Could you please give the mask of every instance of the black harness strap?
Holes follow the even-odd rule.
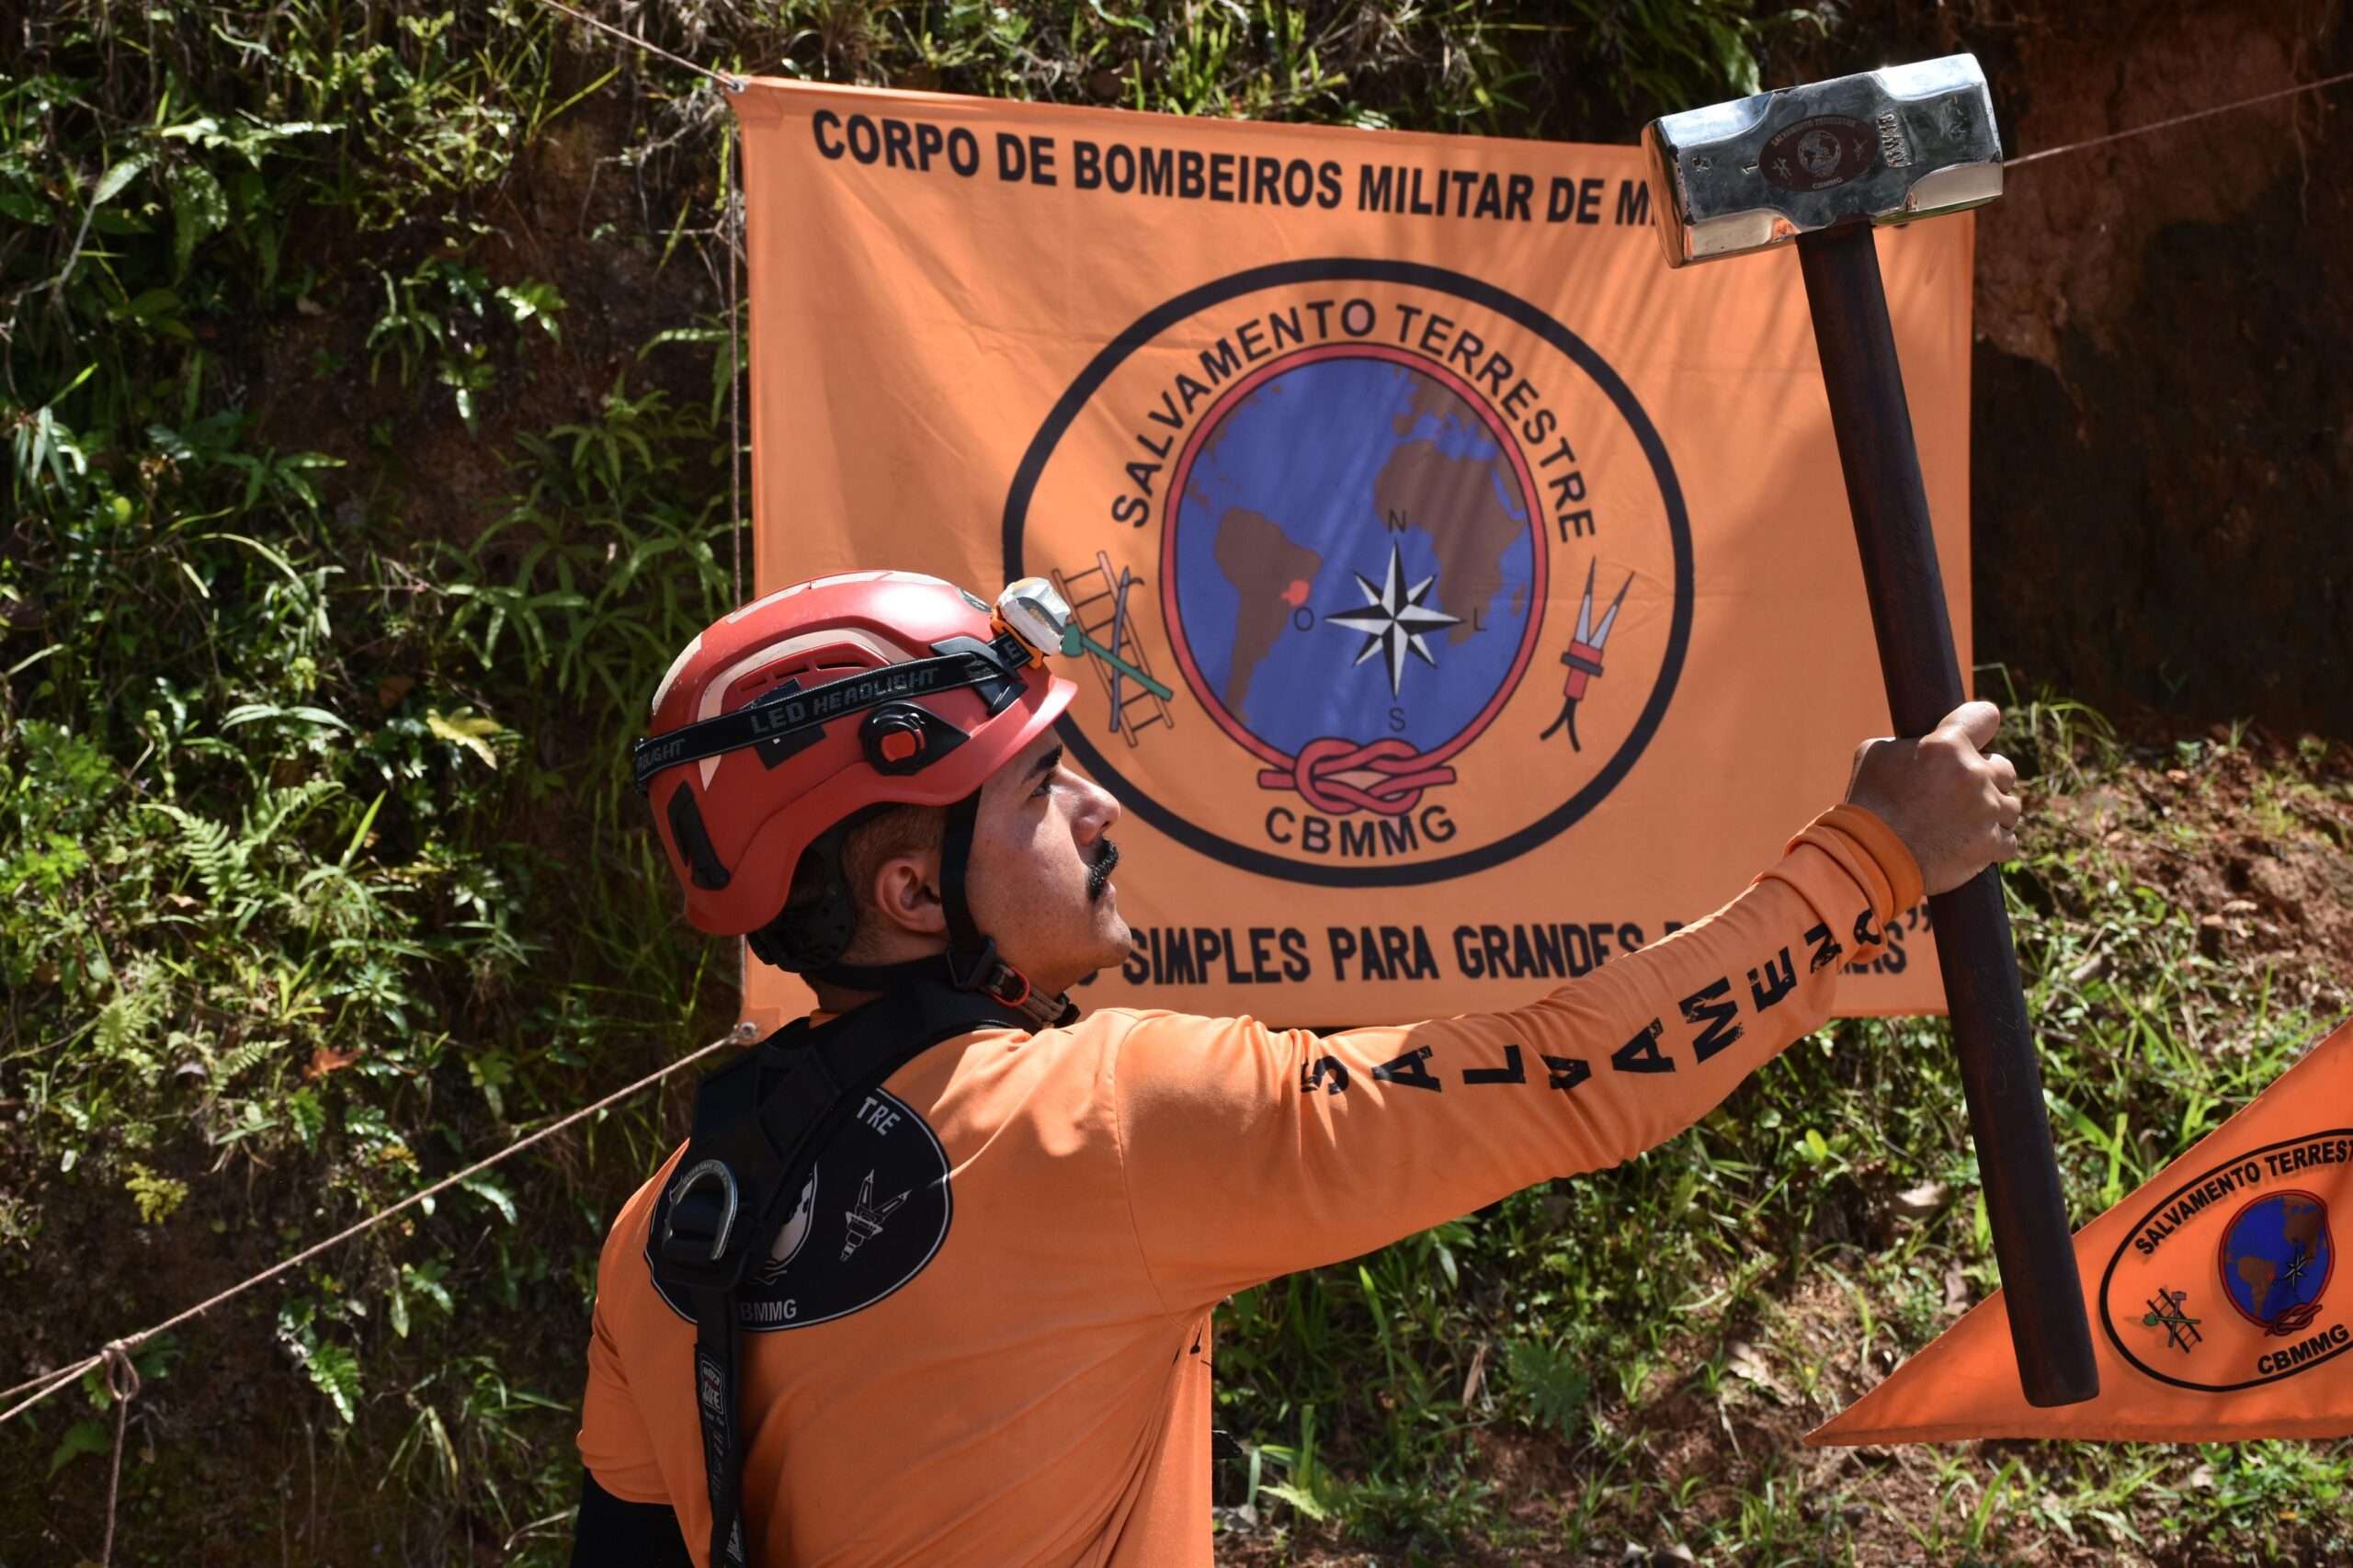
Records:
[[[971,848],[977,824],[980,792],[976,790],[946,808],[940,856],[940,891],[943,914],[946,918],[949,951],[953,955],[979,952],[983,941],[970,908],[968,888]]]
[[[967,955],[947,952],[889,964],[865,965],[836,961],[811,977],[856,992],[887,994],[910,985],[944,983],[956,990],[980,993],[1017,1015],[1020,1025],[1033,1029],[1065,1027],[1076,1019],[1080,1011],[1064,992],[1050,995],[1035,991],[1027,976],[998,957],[993,938],[983,938],[977,950]]]
[[[911,977],[908,983],[823,1026],[790,1024],[727,1067],[706,1076],[699,1086],[689,1146],[653,1216],[654,1276],[668,1298],[688,1301],[696,1325],[696,1393],[712,1517],[709,1560],[714,1568],[746,1568],[751,1552],[742,1516],[740,1392],[741,1329],[737,1296],[748,1265],[766,1254],[820,1155],[870,1094],[901,1067],[940,1041],[985,1027],[1036,1028],[1032,1015],[990,993]]]

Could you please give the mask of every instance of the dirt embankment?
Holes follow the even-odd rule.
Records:
[[[1983,214],[1979,237],[1972,486],[1978,653],[2098,706],[2153,706],[2194,722],[2251,716],[2279,731],[2353,734],[2353,83],[2014,168],[2003,200]],[[2013,158],[2353,70],[2353,32],[2338,2],[2226,4],[2036,6],[2030,21],[1984,5],[1949,41],[1986,61]]]

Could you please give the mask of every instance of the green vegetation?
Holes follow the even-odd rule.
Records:
[[[621,758],[661,665],[731,595],[723,107],[709,84],[517,0],[471,6],[74,1],[14,24],[0,74],[0,1275],[12,1302],[0,1383],[164,1316],[716,1033],[732,1016],[727,955],[681,931]],[[1849,1460],[1804,1454],[1794,1437],[1992,1280],[1943,1029],[1908,1021],[1846,1024],[1794,1052],[1669,1153],[1468,1217],[1358,1262],[1245,1293],[1222,1319],[1221,1420],[1245,1446],[1220,1469],[1226,1522],[1268,1561],[1342,1541],[1408,1561],[1523,1560],[1677,1542],[1726,1563],[2058,1550],[2257,1562],[2353,1551],[2346,1451],[2281,1444],[2210,1450],[2021,1445]],[[576,1476],[568,1438],[600,1226],[681,1127],[678,1096],[650,1097],[142,1351],[123,1477],[122,1559],[176,1561],[193,1540],[241,1556],[554,1559]],[[733,68],[1154,108],[1506,134],[1619,136],[1648,112],[1750,86],[1775,50],[1821,47],[1831,16],[1725,0],[1268,4],[715,2],[630,13],[668,48]],[[2247,1100],[2338,1002],[2304,969],[2250,966],[2138,870],[2160,834],[2191,856],[2223,808],[2341,856],[2347,772],[2328,745],[2264,762],[2227,740],[2186,756],[2128,752],[2078,709],[2022,704],[2018,741],[2057,802],[2133,793],[2149,767],[2252,769],[2244,799],[2130,819],[2118,846],[2051,825],[2014,886],[2075,1209],[2093,1212]],[[47,1561],[96,1552],[114,1414],[97,1377],[0,1433],[0,1558]],[[1903,1219],[1892,1196],[1933,1187],[1949,1196]]]
[[[620,88],[606,51],[574,48],[530,5],[482,14],[319,5],[65,8],[36,23],[0,85],[7,510],[0,558],[0,1029],[1,1267],[23,1287],[97,1246],[37,1335],[17,1339],[6,1381],[187,1303],[717,1030],[726,1005],[719,950],[677,931],[657,850],[630,812],[622,748],[661,665],[728,601],[727,436],[711,389],[726,335],[704,262],[720,210],[717,105],[692,83]],[[576,1376],[555,1344],[575,1340],[597,1218],[654,1154],[662,1133],[652,1100],[552,1161],[475,1180],[420,1221],[359,1242],[262,1304],[260,1322],[225,1312],[179,1341],[217,1369],[224,1339],[277,1347],[260,1373],[404,1512],[422,1505],[414,1551],[469,1535],[500,1540],[558,1507],[574,1483],[561,1436]],[[660,202],[670,227],[647,233],[617,199],[603,238],[665,296],[658,318],[568,333],[566,290],[602,280],[579,264],[561,280],[514,244],[529,161],[588,117],[631,160],[614,190]],[[219,1541],[277,1534],[276,1478],[234,1487],[195,1457],[162,1457],[129,1480],[130,1510]],[[6,1467],[31,1482],[90,1447],[64,1400],[0,1438],[45,1462]],[[12,1483],[0,1539],[37,1540],[40,1492]]]

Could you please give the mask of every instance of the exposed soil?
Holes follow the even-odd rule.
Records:
[[[2200,920],[2201,949],[2249,971],[2273,970],[2297,998],[2316,1000],[2325,1014],[2332,986],[2338,999],[2353,985],[2353,805],[2331,785],[2349,773],[2347,746],[2307,747],[2307,759],[2290,763],[2289,752],[2258,733],[2248,745],[2209,747],[2188,767],[2154,766],[2120,772],[2087,792],[2046,801],[2055,830],[2080,844],[2097,843],[2121,858],[2135,877]]]
[[[1980,216],[1972,514],[1978,657],[2009,662],[2095,705],[2148,702],[2200,722],[2253,715],[2287,730],[2351,733],[2353,729],[2353,319],[2336,301],[2353,285],[2353,171],[2344,159],[2353,87],[2339,87],[2013,169],[2004,199]],[[2013,154],[2030,153],[2330,75],[2353,66],[2336,4],[2043,6],[2045,17],[1967,40],[1989,54]]]

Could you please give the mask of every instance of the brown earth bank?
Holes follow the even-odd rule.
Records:
[[[2145,702],[2197,721],[2255,715],[2284,727],[2353,732],[2353,171],[2345,159],[2353,83],[2014,169],[2004,199],[1981,216],[1974,392],[1972,548],[1978,658],[2016,664],[2097,705]],[[1985,51],[2016,157],[2353,69],[2353,46],[2336,4],[2049,6],[2035,22],[2007,21],[1966,40]]]
[[[2342,0],[1859,1],[1790,16],[1762,54],[1768,86],[1967,49],[1985,66],[2010,158],[2078,148],[2010,168],[2002,199],[1978,214],[1972,501],[1976,659],[2018,667],[2097,707],[2146,704],[2197,723],[2252,716],[2284,729],[2353,733],[2353,312],[2343,307],[2353,281],[2353,82],[2090,148],[2077,144],[2353,71],[2353,36]],[[1632,134],[1633,121],[1563,111],[1537,134],[1607,141]]]

